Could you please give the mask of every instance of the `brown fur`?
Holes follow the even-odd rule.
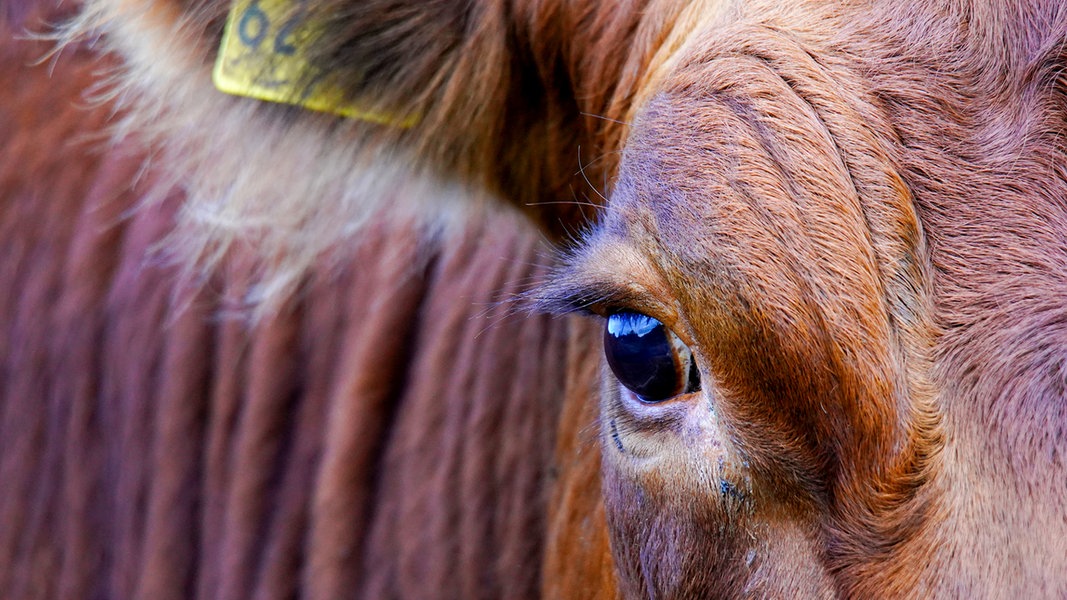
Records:
[[[271,314],[250,323],[247,304],[262,258],[235,247],[210,277],[195,282],[159,248],[170,239],[184,198],[179,189],[149,205],[167,174],[146,165],[139,145],[129,138],[109,142],[111,107],[86,98],[111,59],[84,45],[68,46],[55,62],[39,61],[50,45],[23,39],[21,28],[0,33],[0,80],[18,83],[0,88],[0,425],[0,598],[534,597],[538,595],[551,465],[568,353],[568,321],[517,314],[512,299],[544,276],[547,251],[531,227],[511,214],[492,211],[448,232],[385,214],[303,276],[300,291]],[[545,358],[530,361],[530,347]],[[25,25],[41,29],[32,14]]]
[[[316,2],[328,28],[315,60],[343,77],[348,95],[368,107],[421,119],[409,130],[354,123],[215,94],[206,82],[227,2],[92,2],[76,30],[98,31],[123,64],[116,90],[127,95],[128,127],[146,136],[189,187],[189,206],[220,211],[226,226],[178,230],[195,253],[222,256],[267,222],[266,241],[251,239],[255,250],[299,273],[355,228],[330,229],[335,222],[363,222],[343,199],[358,178],[346,172],[393,156],[502,195],[555,236],[597,219],[540,297],[547,310],[640,311],[662,320],[694,351],[704,389],[657,406],[643,406],[605,374],[599,407],[600,457],[582,450],[590,377],[585,329],[570,330],[568,387],[543,393],[566,400],[554,459],[561,470],[552,497],[544,570],[513,572],[525,587],[539,571],[546,591],[566,598],[615,594],[607,551],[624,597],[799,596],[883,597],[980,596],[1060,597],[1067,593],[1067,509],[1064,491],[1067,204],[1064,81],[1067,14],[1059,2],[753,2],[693,7],[672,2]],[[446,565],[491,563],[496,553],[466,542],[499,538],[510,566],[539,552],[516,544],[526,529],[496,529],[478,516],[510,505],[497,492],[544,493],[536,478],[479,488],[489,456],[469,453],[462,432],[510,422],[504,436],[522,430],[517,414],[500,405],[472,406],[470,422],[451,412],[467,406],[463,394],[488,385],[470,369],[480,349],[507,366],[536,360],[535,343],[523,340],[521,362],[505,336],[479,341],[461,335],[458,312],[427,329],[432,349],[414,371],[450,391],[451,405],[419,391],[419,416],[396,415],[382,473],[408,473],[376,483],[385,498],[370,514],[344,511],[346,497],[323,487],[314,506],[345,525],[312,522],[311,585],[324,596],[357,586],[375,596],[474,595],[503,588],[493,571],[450,571]],[[277,457],[278,399],[270,373],[248,385],[259,405],[232,447],[251,470],[240,485],[206,494],[234,506],[233,532],[201,546],[230,558],[202,589],[236,591],[263,581],[254,558],[258,537]],[[322,147],[324,169],[290,186],[277,210],[255,183],[287,180],[270,169],[286,164],[270,154],[249,154],[248,166],[221,165],[207,127],[187,127],[183,113],[215,122],[220,146],[295,135],[304,149]],[[342,482],[365,478],[366,447],[339,447],[322,462]],[[459,266],[444,279],[488,298],[505,282]],[[612,199],[594,213],[554,202],[578,199],[584,175]],[[296,334],[283,326],[254,356],[253,364],[276,364]],[[373,398],[348,415],[374,437],[384,426]],[[457,484],[470,486],[471,514],[433,501]],[[354,568],[347,543],[369,543],[368,564]],[[116,520],[120,532],[138,531],[133,511]],[[143,505],[124,470],[117,488]],[[38,425],[21,450],[55,434]],[[515,386],[499,397],[513,401],[535,391]],[[374,364],[368,350],[352,350],[354,364]],[[597,463],[604,482],[599,496],[589,482]],[[125,591],[133,565],[111,575]],[[517,461],[502,445],[500,474]],[[55,561],[56,548],[45,546],[36,561]],[[443,469],[436,453],[464,457]],[[147,387],[143,368],[125,378]],[[132,448],[143,446],[136,430],[125,433]],[[331,193],[303,197],[323,184]],[[239,184],[219,184],[237,170]],[[58,460],[44,456],[34,473]],[[43,359],[15,356],[12,365]]]
[[[628,596],[681,597],[742,594],[907,597],[1011,594],[1053,596],[1065,594],[1064,565],[1063,467],[1062,350],[1065,339],[1063,262],[1067,225],[1063,146],[1057,135],[1065,123],[1059,78],[1066,20],[1059,6],[955,8],[938,15],[916,2],[907,9],[871,5],[863,11],[758,6],[694,44],[633,126],[605,221],[549,291],[600,311],[637,308],[672,325],[704,362],[704,392],[657,410],[638,410],[629,395],[609,387],[602,403],[603,427],[618,427],[624,452],[604,442],[606,493],[616,562]]]

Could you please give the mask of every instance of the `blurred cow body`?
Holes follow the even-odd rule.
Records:
[[[0,597],[11,598],[529,597],[537,595],[556,435],[569,356],[591,353],[568,339],[586,324],[517,314],[511,299],[544,273],[547,251],[532,228],[513,215],[490,211],[458,233],[430,235],[409,221],[385,218],[304,277],[300,295],[252,325],[246,308],[256,268],[251,252],[235,252],[206,280],[191,280],[164,250],[183,196],[178,188],[160,202],[142,206],[149,190],[158,190],[141,145],[129,139],[109,143],[113,105],[94,100],[93,90],[110,58],[86,46],[69,47],[50,62],[51,43],[26,41],[23,30],[8,23],[2,37],[0,120],[2,268],[0,302]],[[25,23],[42,29],[30,8]]]
[[[0,591],[15,596],[608,597],[1060,597],[1067,593],[1067,353],[1067,147],[1064,79],[1067,12],[1058,2],[455,2],[321,0],[307,5],[322,31],[308,60],[336,76],[347,101],[394,121],[383,125],[222,95],[209,82],[230,2],[96,0],[76,14],[50,80],[47,65],[25,66],[45,45],[5,40],[5,78],[27,83],[3,91],[5,155],[33,158],[3,165],[5,270],[4,390],[0,436]],[[653,324],[678,383],[669,394],[651,397],[623,360],[601,374],[596,322],[514,314],[515,297],[530,298],[542,310]],[[75,108],[103,64],[110,65],[102,106]],[[267,307],[254,326],[217,317],[251,302]],[[538,248],[541,234],[567,247],[559,266]]]

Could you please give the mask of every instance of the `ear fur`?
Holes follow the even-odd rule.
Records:
[[[178,229],[163,250],[176,261],[189,265],[191,278],[206,272],[237,246],[250,246],[261,259],[256,278],[260,283],[248,304],[268,310],[293,291],[308,268],[331,249],[349,240],[372,219],[415,219],[437,236],[460,231],[463,221],[498,204],[489,195],[457,180],[446,181],[415,165],[412,153],[387,138],[379,128],[318,113],[221,94],[212,85],[211,70],[226,2],[190,7],[172,1],[130,2],[123,0],[100,0],[89,3],[58,32],[61,45],[85,38],[120,57],[119,66],[105,76],[93,101],[114,102],[117,116],[113,129],[115,140],[135,138],[149,149],[149,168],[158,173],[160,182],[145,202],[152,202],[178,191],[185,193]]]

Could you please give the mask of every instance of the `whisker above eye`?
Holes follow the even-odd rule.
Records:
[[[592,113],[586,112],[581,112],[580,115],[598,119],[614,123],[623,125],[630,126],[630,123],[625,121],[610,118]]]

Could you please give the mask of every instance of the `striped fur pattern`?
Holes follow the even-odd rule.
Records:
[[[383,217],[300,279],[299,293],[259,320],[248,320],[247,299],[262,260],[247,249],[232,250],[209,278],[191,281],[160,247],[171,237],[185,198],[178,188],[157,200],[161,174],[146,166],[140,143],[110,139],[111,105],[94,105],[87,97],[111,59],[84,45],[68,46],[54,62],[37,62],[49,44],[17,39],[11,20],[0,35],[0,80],[18,83],[0,88],[0,449],[0,598],[524,598],[538,595],[546,530],[556,517],[546,507],[557,490],[553,460],[568,366],[590,352],[568,341],[587,323],[518,314],[512,299],[545,274],[548,253],[529,225],[507,212],[490,212],[448,233],[399,218]],[[33,6],[21,15],[35,24]]]

